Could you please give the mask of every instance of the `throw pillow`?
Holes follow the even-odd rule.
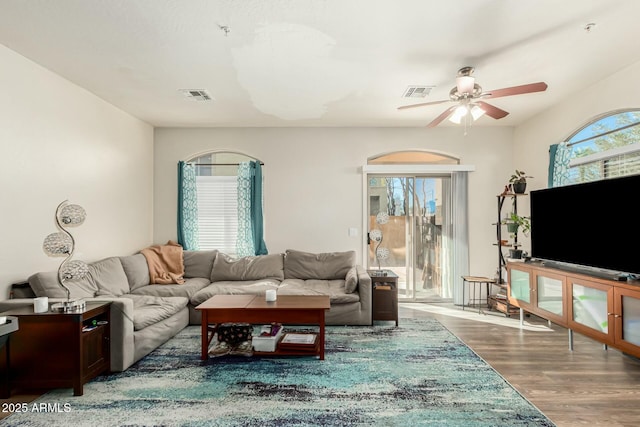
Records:
[[[355,251],[322,253],[311,253],[293,250],[287,250],[285,255],[284,264],[284,277],[287,279],[306,279],[329,280],[345,279],[347,273],[355,264]]]
[[[184,250],[183,253],[185,271],[184,276],[186,278],[196,278],[194,277],[206,278],[210,277],[214,261],[218,252],[217,250],[205,250],[199,251]]]
[[[67,298],[67,291],[58,283],[58,271],[44,272],[37,273],[29,277],[28,282],[37,297],[62,298]],[[90,298],[95,296],[98,291],[98,288],[90,274],[80,279],[65,281],[65,285],[70,289],[70,297],[75,299],[80,298]]]
[[[89,264],[89,274],[99,289],[98,295],[108,295],[119,296],[126,294],[130,291],[128,278],[118,257],[111,257]]]
[[[254,256],[248,256],[238,259],[234,259],[226,254],[219,253],[214,260],[213,267],[211,274],[211,282],[226,281],[246,281],[266,279],[283,280],[283,258],[282,254],[274,254]]]
[[[345,292],[348,293],[352,293],[356,290],[358,283],[357,269],[354,265],[348,272],[345,278]]]
[[[121,263],[128,280],[130,289],[134,290],[144,286],[149,285],[150,281],[149,270],[145,257],[140,253],[133,255],[120,257]]]

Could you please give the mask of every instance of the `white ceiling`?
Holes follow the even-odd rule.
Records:
[[[1,0],[0,5],[0,43],[60,75],[135,116],[155,126],[424,126],[450,105],[446,104],[398,111],[400,105],[446,99],[460,67],[474,65],[476,81],[486,90],[544,81],[550,86],[546,92],[489,100],[493,104],[512,113],[501,121],[483,117],[475,125],[516,125],[565,98],[640,59],[640,1],[632,0],[181,0]],[[402,99],[402,94],[409,85],[435,85],[427,99]],[[199,102],[187,99],[179,89],[207,89],[215,101]],[[597,24],[589,33],[583,28],[590,22]]]

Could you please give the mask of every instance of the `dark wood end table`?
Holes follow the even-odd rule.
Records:
[[[398,276],[390,270],[366,270],[371,278],[372,288],[372,322],[376,320],[385,321],[395,321],[396,327],[398,324]]]
[[[20,329],[11,335],[10,357],[11,369],[9,373],[10,388],[19,389],[36,389],[72,387],[75,396],[83,395],[83,384],[100,374],[110,370],[110,302],[87,302],[85,311],[66,313],[52,312],[34,313],[32,305],[10,310],[1,314],[18,317]],[[0,360],[0,369],[7,370],[7,365]]]

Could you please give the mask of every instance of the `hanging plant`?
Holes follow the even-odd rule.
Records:
[[[530,231],[531,226],[530,221],[528,218],[520,216],[512,212],[508,219],[507,226],[509,232],[515,235],[519,230],[526,236],[528,236]]]

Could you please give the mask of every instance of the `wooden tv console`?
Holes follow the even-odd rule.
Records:
[[[620,281],[593,276],[587,273],[568,271],[557,268],[549,268],[538,262],[508,262],[507,266],[508,278],[508,296],[510,303],[519,307],[524,311],[531,313],[569,329],[569,347],[573,351],[573,332],[575,331],[635,357],[640,357],[640,281]]]

